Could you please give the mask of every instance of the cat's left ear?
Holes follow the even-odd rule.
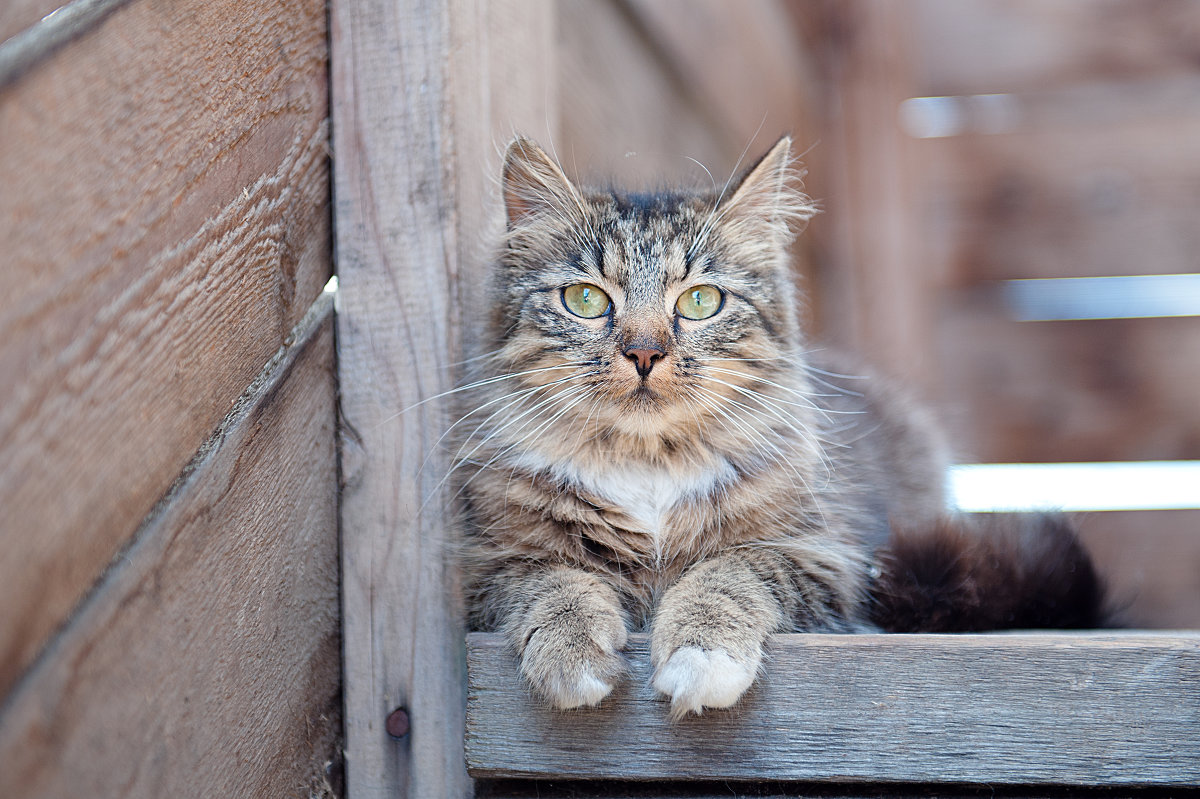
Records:
[[[582,209],[582,201],[579,193],[557,164],[541,147],[531,140],[519,136],[510,144],[506,153],[502,175],[503,196],[509,230],[543,213],[556,213],[568,218],[574,218]]]
[[[794,224],[809,220],[818,210],[812,200],[801,191],[799,183],[800,174],[793,167],[791,153],[793,140],[785,134],[759,161],[746,172],[729,198],[721,204],[728,220],[741,222],[783,239],[791,238]]]

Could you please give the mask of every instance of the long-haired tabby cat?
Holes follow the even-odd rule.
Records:
[[[558,709],[599,703],[622,677],[627,632],[649,629],[655,689],[670,700],[674,716],[733,705],[756,678],[769,634],[788,631],[967,630],[1006,626],[1095,626],[1103,599],[1095,573],[1068,526],[1056,517],[1024,516],[982,524],[946,514],[942,446],[925,418],[890,387],[874,381],[843,379],[805,344],[798,320],[804,303],[789,270],[787,249],[795,228],[815,210],[798,187],[786,136],[740,179],[719,191],[639,194],[580,189],[536,143],[518,138],[507,150],[502,182],[508,225],[490,292],[486,355],[473,361],[458,467],[467,515],[465,562],[472,624],[506,635],[532,688]]]

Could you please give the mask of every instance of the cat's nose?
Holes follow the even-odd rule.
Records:
[[[662,358],[666,354],[663,350],[656,347],[629,347],[622,351],[624,356],[635,362],[637,373],[643,378],[649,375],[656,361]]]

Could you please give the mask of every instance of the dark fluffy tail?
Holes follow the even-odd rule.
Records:
[[[888,632],[965,632],[1002,629],[1087,628],[1106,626],[1105,587],[1069,521],[1063,516],[1048,514],[985,514],[948,517],[927,530],[894,530],[891,539],[878,555],[879,574],[872,588],[872,621]]]

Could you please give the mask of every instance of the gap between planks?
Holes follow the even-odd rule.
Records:
[[[94,29],[112,13],[132,0],[77,0],[54,11],[27,28],[0,43],[0,89],[14,82],[39,63],[70,42]]]

